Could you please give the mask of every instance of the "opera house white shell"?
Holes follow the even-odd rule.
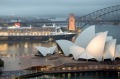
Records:
[[[105,48],[103,58],[106,59],[111,59],[113,62],[114,59],[115,51],[116,39],[112,39],[114,40],[107,41],[105,45]]]
[[[75,60],[78,60],[79,58],[84,59],[90,59],[95,58],[89,53],[88,52],[88,51],[83,48],[82,48],[79,46],[71,46],[69,49],[71,54],[72,54]]]
[[[95,26],[94,25],[90,27],[85,29],[85,30],[82,31],[76,39],[75,42],[75,44],[81,47],[86,48],[89,43],[95,36]]]
[[[120,57],[120,45],[116,45],[115,52],[115,58]]]
[[[74,43],[70,41],[66,40],[57,40],[56,43],[58,44],[65,56],[69,56],[67,55],[72,54],[75,60],[78,60],[79,58],[86,59],[91,59],[93,58],[97,60],[98,61],[103,61],[105,59],[111,59],[113,61],[115,58],[120,56],[120,46],[116,46],[116,39],[112,39],[114,38],[111,36],[107,36],[107,32],[108,34],[107,30],[106,32],[102,32],[95,34],[95,26],[91,26],[87,28],[83,31],[83,32],[79,34]]]
[[[50,47],[49,48],[40,46],[36,46],[35,48],[44,56],[46,56],[48,54],[53,54],[56,48],[56,46]]]
[[[58,40],[56,41],[58,45],[59,45],[63,52],[64,52],[65,56],[69,56],[70,55],[69,48],[69,47],[74,45],[74,43],[70,41],[66,40]]]
[[[105,33],[100,33],[100,34],[93,38],[89,44],[86,49],[91,55],[95,57],[96,60],[101,61],[102,61],[102,57],[104,50],[105,43],[107,35],[107,32],[103,32]]]
[[[78,60],[80,55],[85,51],[85,49],[79,46],[70,46],[69,51],[70,49],[69,53],[71,53],[73,55],[74,59]]]

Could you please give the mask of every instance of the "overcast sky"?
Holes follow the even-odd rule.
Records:
[[[115,5],[119,5],[120,4],[120,0],[0,0],[0,15],[19,15],[23,16],[21,15],[36,16],[49,16],[47,15],[54,16],[67,16],[71,13],[74,13],[76,15],[81,16],[103,8]]]

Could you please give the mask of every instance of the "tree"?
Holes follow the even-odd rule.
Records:
[[[3,67],[4,65],[4,61],[0,59],[0,67]]]

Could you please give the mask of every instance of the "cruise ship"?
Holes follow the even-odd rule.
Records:
[[[0,41],[52,41],[62,39],[71,40],[73,37],[74,35],[75,37],[76,33],[68,32],[63,32],[59,26],[56,26],[54,23],[52,26],[48,26],[44,25],[41,27],[30,27],[32,26],[28,27],[21,27],[20,28],[19,23],[15,23],[17,24],[15,26],[7,27],[0,27]]]

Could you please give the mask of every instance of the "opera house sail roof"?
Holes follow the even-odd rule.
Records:
[[[35,48],[44,56],[46,56],[48,54],[53,54],[56,48],[56,46],[50,47],[49,48],[40,46],[36,46]]]
[[[94,25],[92,26],[87,28],[81,32],[77,38],[76,37],[75,44],[76,44],[84,48],[86,48],[89,43],[95,36],[95,26]]]
[[[76,61],[77,60],[80,58],[81,59],[93,59],[93,58],[97,60],[98,61],[103,61],[105,59],[111,59],[112,61],[116,59],[115,58],[120,56],[120,47],[118,44],[116,47],[116,39],[112,39],[114,38],[111,36],[107,36],[108,32],[109,31],[102,32],[95,34],[95,26],[93,26],[95,25],[91,26],[82,31],[78,36],[75,41],[75,42],[70,41],[66,40],[57,40],[56,42],[62,50],[65,56],[69,56],[71,53]]]
[[[59,46],[59,47],[61,51],[62,53],[63,51],[64,56],[68,56],[72,54],[73,58],[76,60],[83,59],[87,60],[92,59],[94,59],[98,61],[104,61],[106,59],[111,59],[111,61],[115,60],[116,57],[120,57],[120,45],[116,45],[116,39],[112,39],[114,38],[111,36],[107,36],[108,32],[108,31],[103,32],[95,33],[95,26],[93,26],[95,25],[91,26],[82,31],[78,36],[75,41],[75,42],[70,41],[66,40],[56,40],[57,46]],[[48,54],[53,54],[54,50],[55,52],[56,46],[51,47],[47,48],[48,47],[36,46],[38,47],[34,47],[44,56],[46,56]],[[59,52],[59,49],[58,50]]]
[[[115,52],[115,58],[120,57],[120,45],[116,45]]]
[[[105,45],[105,48],[103,58],[106,59],[111,59],[113,61],[114,60],[115,48],[116,43],[116,39],[112,39],[114,40],[107,41]]]
[[[94,58],[91,54],[86,51],[88,50],[84,50],[86,49],[79,47],[81,46],[72,46],[68,49],[70,49],[70,53],[73,54],[74,59],[77,60],[80,58],[83,59],[90,59]]]
[[[65,55],[65,56],[69,56],[70,55],[69,48],[69,47],[74,45],[74,43],[70,41],[66,40],[57,40],[56,42],[62,50]]]
[[[104,51],[104,47],[107,35],[107,32],[103,32],[105,33],[101,33],[92,39],[92,40],[89,44],[86,49],[90,54],[94,56],[96,60],[101,61],[102,61],[102,56]]]

